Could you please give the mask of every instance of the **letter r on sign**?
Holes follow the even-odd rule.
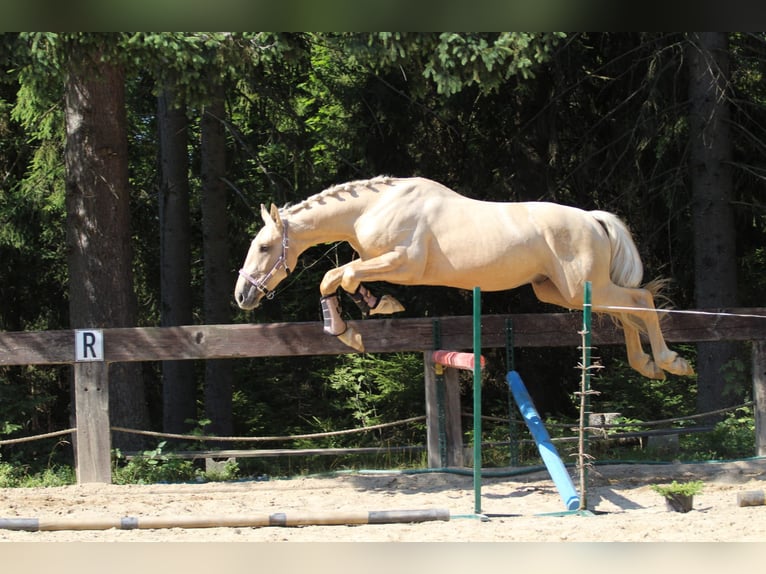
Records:
[[[76,362],[85,362],[104,361],[103,342],[103,330],[75,330],[75,358]]]

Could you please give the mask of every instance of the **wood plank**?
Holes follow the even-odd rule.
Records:
[[[57,330],[51,331],[0,332],[0,365],[66,364],[75,362],[75,336],[73,330]]]
[[[282,448],[260,449],[233,449],[210,451],[176,451],[163,454],[169,459],[188,459],[192,460],[213,459],[218,460],[234,458],[280,457],[287,456],[339,456],[364,454],[387,455],[393,452],[416,452],[424,450],[425,446],[412,445],[408,446],[330,448],[312,448],[296,449]],[[143,453],[124,453],[126,460],[130,460],[144,457]]]
[[[727,340],[736,341],[766,340],[766,308],[722,308],[718,309],[705,309],[669,315],[663,324],[663,331],[667,340],[671,342],[701,342]]]
[[[321,322],[294,322],[288,323],[211,325],[103,329],[106,362],[147,361],[342,354],[354,352],[335,338],[324,334]],[[505,318],[512,319],[515,347],[544,347],[577,346],[581,343],[581,312],[548,314],[491,315],[482,317],[482,348],[500,348],[505,346]],[[679,314],[669,316],[663,328],[668,342],[687,342],[729,340],[766,340],[766,309],[762,308],[721,309],[730,315],[705,315]],[[0,365],[53,364],[74,362],[74,331],[66,331],[0,332]],[[410,351],[419,352],[432,349],[432,318],[373,319],[349,322],[363,334],[367,351],[373,353]],[[441,317],[442,349],[463,350],[472,348],[472,318],[468,316]],[[622,333],[608,316],[596,315],[593,322],[593,345],[623,344]],[[758,317],[742,317],[735,314],[754,315]]]

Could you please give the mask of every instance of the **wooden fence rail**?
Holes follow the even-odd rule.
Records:
[[[78,482],[111,482],[110,450],[111,445],[108,406],[108,364],[122,362],[345,354],[353,351],[332,337],[324,335],[321,322],[209,325],[169,327],[117,328],[27,332],[0,332],[0,366],[74,364],[77,456]],[[753,377],[758,455],[766,455],[766,308],[737,308],[733,309],[703,310],[698,313],[670,314],[662,327],[668,342],[693,342],[727,340],[753,341]],[[436,319],[440,322],[441,348],[451,350],[469,349],[472,345],[472,316],[381,320],[349,321],[365,338],[367,353],[433,351],[433,324]],[[514,347],[555,347],[580,345],[581,313],[490,315],[482,317],[482,348],[500,348],[506,346],[506,320],[512,321]],[[596,346],[623,343],[622,333],[608,317],[594,317],[592,343]]]

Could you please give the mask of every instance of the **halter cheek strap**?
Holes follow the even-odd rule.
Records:
[[[289,246],[288,231],[288,221],[283,219],[282,252],[270,270],[264,275],[257,279],[248,274],[244,269],[240,269],[238,273],[249,282],[257,289],[262,292],[267,299],[273,299],[275,295],[275,291],[269,289],[266,285],[277,271],[283,267],[288,276],[291,271],[287,264],[287,259]]]

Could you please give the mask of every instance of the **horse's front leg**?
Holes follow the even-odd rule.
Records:
[[[326,272],[320,287],[320,292],[322,296],[320,300],[323,316],[323,332],[336,337],[348,346],[360,352],[364,352],[364,345],[361,335],[342,318],[340,301],[337,294],[337,290],[340,284],[344,266]]]
[[[380,314],[391,314],[405,310],[398,300],[389,295],[385,295],[378,297],[371,293],[367,287],[360,282],[356,290],[350,294],[352,299],[356,304],[365,316]]]
[[[362,279],[375,280],[386,280],[388,274],[398,270],[406,259],[404,249],[398,249],[367,261],[356,260],[327,272],[320,285],[324,323],[324,331],[337,337],[347,345],[361,352],[365,350],[361,335],[341,318],[341,308],[336,293],[339,286],[349,293],[363,312],[371,314],[391,314],[405,309],[394,297],[386,295],[379,298],[375,296],[361,283]]]

